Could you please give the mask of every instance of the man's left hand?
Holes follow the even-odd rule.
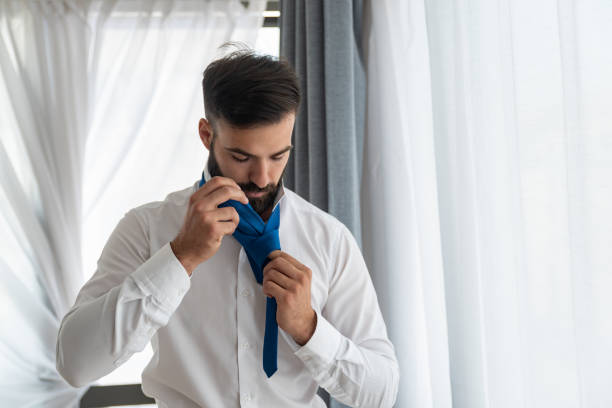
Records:
[[[263,291],[267,296],[275,298],[277,303],[277,314],[276,319],[279,326],[285,331],[292,336],[296,343],[302,346],[307,343],[314,333],[316,326],[316,314],[311,306],[311,283],[312,273],[310,269],[285,252],[277,250],[269,254],[270,261],[263,270]]]

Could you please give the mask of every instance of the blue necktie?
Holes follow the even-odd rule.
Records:
[[[246,253],[257,282],[261,285],[263,281],[263,269],[269,261],[268,256],[273,250],[280,250],[280,244],[278,231],[280,222],[279,205],[274,209],[267,222],[264,222],[250,204],[246,205],[234,200],[229,200],[219,205],[219,207],[234,207],[239,215],[239,224],[232,235],[242,245]],[[274,298],[268,296],[266,306],[266,315],[263,354],[263,368],[267,376],[271,377],[277,370],[277,356],[278,326],[276,320],[277,304]],[[199,187],[206,182],[203,174]]]

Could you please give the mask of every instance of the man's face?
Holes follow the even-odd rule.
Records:
[[[246,194],[252,207],[260,215],[271,209],[287,164],[291,147],[291,136],[296,115],[289,113],[279,123],[244,129],[234,128],[222,119],[216,121],[214,130],[204,118],[200,122],[200,135],[205,145],[209,150],[208,169],[212,177],[221,176],[233,179]]]

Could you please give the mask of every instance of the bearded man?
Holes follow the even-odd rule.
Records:
[[[398,363],[383,320],[370,276],[357,243],[345,225],[283,186],[282,177],[292,150],[292,133],[300,98],[297,75],[286,62],[242,49],[213,62],[205,70],[202,83],[206,118],[199,119],[199,135],[210,156],[201,177],[190,187],[169,194],[164,201],[149,203],[128,211],[114,229],[99,258],[97,271],[79,292],[75,304],[61,322],[57,345],[57,369],[70,384],[82,387],[114,370],[151,341],[154,355],[142,374],[142,389],[161,407],[326,407],[316,390],[322,386],[337,400],[355,407],[391,407],[396,400],[399,377]]]

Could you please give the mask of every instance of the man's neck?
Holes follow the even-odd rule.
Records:
[[[272,207],[271,207],[265,211],[261,214],[259,214],[261,218],[264,222],[267,222],[272,212]]]

